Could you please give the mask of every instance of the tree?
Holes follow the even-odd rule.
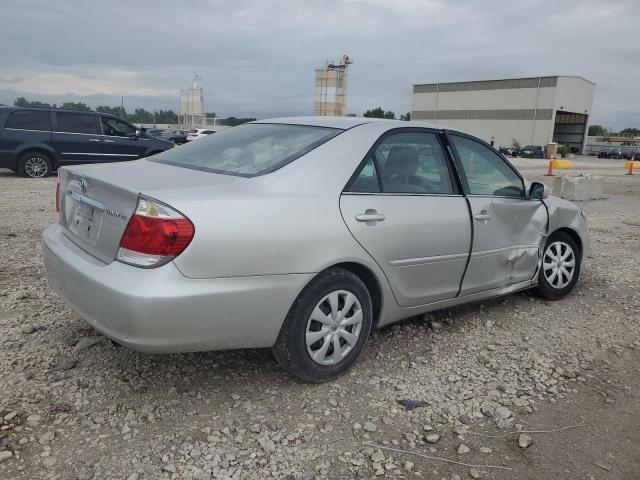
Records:
[[[390,111],[385,111],[380,107],[368,110],[362,115],[365,117],[372,118],[376,118],[395,119],[395,113]]]
[[[406,114],[402,114],[400,117],[400,120],[405,121],[410,121],[411,119],[411,112],[407,112]]]
[[[126,110],[121,106],[112,107],[108,106],[98,106],[95,111],[99,112],[104,113],[116,116],[120,118],[127,119],[127,117]]]
[[[625,135],[631,135],[636,136],[640,135],[640,130],[636,128],[626,128],[622,130],[618,133]]]
[[[147,111],[143,108],[135,108],[134,113],[128,116],[129,121],[137,123],[154,123],[154,113]]]
[[[14,102],[14,106],[22,107],[39,108],[56,108],[56,104],[52,105],[48,103],[37,101],[29,101],[23,97],[17,97]]]
[[[596,125],[590,125],[588,129],[588,136],[603,136],[607,133],[605,128],[601,125],[594,124]]]
[[[217,125],[235,126],[252,121],[254,121],[257,119],[253,118],[239,118],[232,116],[225,119],[220,118],[216,121]]]
[[[157,110],[159,111],[154,111],[155,121],[154,123],[169,124],[178,124],[178,115],[172,110]]]
[[[92,111],[92,109],[84,103],[80,102],[64,102],[61,106],[60,108],[69,110],[84,111]]]

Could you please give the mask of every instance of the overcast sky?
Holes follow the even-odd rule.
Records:
[[[579,75],[597,83],[591,122],[619,128],[640,125],[640,10],[638,0],[536,0],[438,0],[275,0],[103,1],[1,0],[2,38],[0,45],[0,103],[11,104],[17,96],[52,102],[83,101],[94,107],[101,104],[118,105],[123,94],[126,108],[178,109],[178,89],[188,87],[195,72],[201,76],[206,109],[222,116],[269,116],[313,114],[314,68],[347,52],[355,61],[350,68],[348,111],[359,114],[376,105],[399,113],[410,111],[412,84],[543,75]]]

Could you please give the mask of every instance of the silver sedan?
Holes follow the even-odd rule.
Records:
[[[502,156],[480,139],[438,125],[359,118],[310,117],[267,120],[242,125],[145,159],[126,163],[64,167],[59,170],[58,199],[59,221],[43,232],[44,260],[49,283],[58,294],[93,327],[116,341],[138,351],[160,353],[268,346],[285,369],[306,382],[331,380],[346,371],[360,355],[371,329],[426,312],[528,289],[553,301],[572,291],[589,248],[589,237],[582,211],[570,202],[549,196],[546,185],[529,182]]]

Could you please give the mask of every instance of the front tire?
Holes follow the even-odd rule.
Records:
[[[559,300],[570,292],[574,287],[579,277],[581,260],[581,253],[578,246],[571,236],[564,232],[554,232],[548,239],[544,249],[542,265],[538,280],[538,285],[534,291],[539,296],[548,300]]]
[[[285,370],[304,382],[319,383],[332,380],[344,374],[355,362],[362,350],[371,330],[372,320],[372,301],[365,284],[358,276],[349,271],[339,268],[332,268],[320,274],[301,292],[288,313],[272,351],[275,357]]]
[[[18,158],[17,168],[17,172],[20,176],[28,178],[41,178],[49,176],[52,171],[52,162],[48,155],[40,152],[27,152]]]

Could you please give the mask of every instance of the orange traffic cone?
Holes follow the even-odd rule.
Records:
[[[553,164],[551,159],[549,162],[548,169],[548,171],[546,175],[544,176],[554,176],[553,171]]]
[[[633,171],[634,167],[634,160],[632,156],[632,158],[628,164],[628,172],[624,175],[634,175]]]

